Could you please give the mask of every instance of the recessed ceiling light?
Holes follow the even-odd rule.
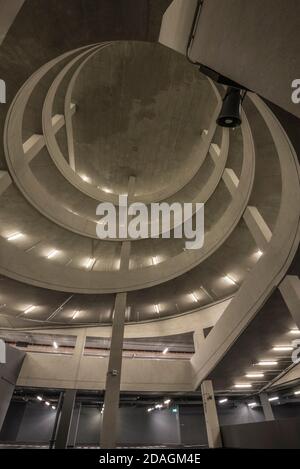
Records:
[[[48,255],[47,256],[48,259],[51,259],[57,255],[59,251],[54,249],[55,250],[50,251]]]
[[[167,346],[163,351],[162,353],[164,354],[164,355],[168,353],[169,349]]]
[[[53,342],[53,347],[56,349],[58,349],[58,345],[56,341]]]
[[[28,307],[28,308],[24,310],[24,314],[27,314],[33,311],[36,307],[37,306],[32,305]]]
[[[94,262],[95,262],[95,258],[89,258],[86,264],[86,269],[87,269],[91,268]]]
[[[238,384],[235,384],[234,387],[237,388],[251,388],[252,386],[252,384],[248,383],[242,383]]]
[[[191,293],[191,296],[195,302],[198,302],[199,300],[195,294],[196,293]]]
[[[294,349],[293,346],[274,346],[272,350],[275,351],[281,352],[282,351],[292,351]]]
[[[220,405],[221,404],[228,402],[228,400],[229,399],[225,398],[223,399],[222,399],[218,401]]]
[[[87,175],[83,174],[81,176],[80,174],[81,179],[86,182],[89,183],[91,182],[90,176],[89,178]]]
[[[248,378],[262,378],[264,377],[264,373],[247,373],[245,376]]]
[[[8,236],[7,239],[9,241],[13,241],[18,239],[24,236],[21,232],[17,232],[15,233],[14,233]]]
[[[270,402],[274,401],[279,400],[279,397],[277,396],[273,397],[272,397],[268,399]]]
[[[79,311],[75,311],[72,317],[72,320],[76,319],[77,315],[78,317]]]
[[[237,285],[237,284],[236,280],[231,277],[231,276],[227,274],[224,278],[228,283],[235,285]]]
[[[276,361],[260,361],[256,364],[259,366],[274,366],[278,365],[278,362]]]

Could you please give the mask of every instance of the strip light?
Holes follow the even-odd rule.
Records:
[[[240,383],[242,384],[235,384],[234,387],[237,388],[251,388],[252,386],[252,384],[248,383],[243,383],[245,384]]]
[[[77,315],[78,317],[79,311],[75,311],[72,317],[72,320],[76,319]]]
[[[87,269],[91,268],[94,262],[95,262],[95,258],[89,258],[86,265],[86,269]]]
[[[247,373],[245,376],[248,378],[262,378],[264,377],[264,373]]]
[[[36,307],[37,306],[32,305],[30,306],[26,309],[25,308],[24,314],[27,314],[33,311]]]
[[[274,366],[278,365],[278,362],[276,361],[259,361],[257,365],[260,366]]]
[[[51,259],[57,255],[59,251],[54,249],[54,250],[51,251],[47,256],[48,259]]]
[[[167,354],[169,350],[169,348],[167,347],[163,350],[162,354],[163,352],[163,355]]]
[[[228,400],[229,399],[225,398],[223,399],[222,399],[218,401],[220,405],[221,404],[228,402]]]
[[[9,241],[13,241],[18,239],[24,236],[21,232],[17,232],[11,235],[6,239]]]
[[[279,397],[277,396],[275,397],[273,397],[268,399],[270,403],[271,402],[274,401],[279,400]]]
[[[155,310],[158,315],[160,312],[159,307],[160,306],[156,304],[155,306]]]
[[[279,352],[284,351],[291,351],[293,350],[293,346],[274,346],[272,350],[275,351]]]

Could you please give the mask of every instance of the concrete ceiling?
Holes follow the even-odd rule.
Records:
[[[0,49],[0,74],[8,83],[8,104],[0,107],[0,127],[4,130],[4,119],[18,114],[17,104],[8,114],[8,108],[20,87],[43,64],[77,47],[112,40],[111,45],[93,55],[85,65],[75,82],[71,97],[76,107],[73,122],[76,171],[89,177],[94,185],[104,187],[116,195],[127,191],[128,176],[137,177],[136,195],[142,197],[166,190],[168,201],[205,201],[205,244],[202,252],[185,252],[182,240],[170,239],[132,241],[129,271],[119,273],[121,241],[99,241],[87,226],[93,220],[98,201],[66,177],[55,162],[48,143],[26,167],[28,181],[20,169],[24,162],[23,154],[17,154],[15,167],[8,150],[0,149],[0,168],[10,171],[12,181],[0,196],[0,247],[1,259],[0,326],[5,327],[19,327],[48,325],[111,324],[116,289],[129,291],[127,322],[155,320],[189,312],[234,295],[259,260],[257,243],[243,218],[247,203],[257,207],[271,230],[275,227],[281,200],[281,173],[276,151],[271,135],[254,105],[247,99],[244,104],[246,115],[242,128],[226,132],[215,128],[216,105],[220,105],[220,97],[210,82],[180,55],[156,43],[162,14],[170,1],[121,1],[117,5],[110,1],[73,1],[71,9],[66,8],[66,1],[51,1],[46,5],[36,0],[24,2]],[[50,89],[57,75],[68,62],[65,58],[43,76],[28,98],[20,133],[11,132],[7,147],[13,148],[18,137],[22,143],[33,134],[45,132],[41,114]],[[58,89],[54,104],[55,112],[62,113],[69,74]],[[223,177],[225,167],[233,171],[240,183],[231,193]],[[65,161],[68,161],[66,128],[62,128],[56,137]],[[23,232],[23,237],[14,243],[7,241],[10,233]],[[59,250],[57,257],[49,262],[46,255],[53,249]],[[86,270],[86,261],[91,257],[96,259],[93,267]],[[213,153],[207,136],[221,152]],[[23,314],[30,305],[36,306],[29,314]],[[228,273],[235,279],[228,282]]]

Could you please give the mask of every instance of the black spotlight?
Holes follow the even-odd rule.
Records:
[[[240,116],[241,98],[242,100],[241,93],[241,89],[233,87],[228,87],[226,94],[223,100],[223,103],[221,111],[217,120],[217,124],[222,127],[233,128],[240,126],[242,121]]]

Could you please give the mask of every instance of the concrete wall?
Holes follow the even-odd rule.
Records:
[[[28,352],[26,356],[18,381],[18,386],[44,387],[78,389],[97,389],[101,390],[105,388],[105,384],[108,361],[106,358],[83,356],[78,367],[77,361],[71,356],[37,353],[32,353]],[[155,359],[151,360],[137,359],[127,359],[123,359],[122,372],[121,390],[132,391],[187,391],[192,390],[192,369],[189,360],[175,360]]]
[[[0,365],[0,429],[1,429],[6,413],[7,412],[14,389],[21,367],[25,354],[25,353],[19,350],[13,348],[6,345],[6,363]]]
[[[169,410],[147,413],[147,407],[122,407],[119,412],[118,445],[188,445],[207,446],[207,440],[204,415],[202,406],[179,405],[179,413],[174,413]],[[12,402],[0,436],[0,441],[10,441],[34,443],[48,443],[52,432],[56,412],[38,402]],[[218,414],[226,444],[244,445],[244,434],[251,435],[256,428],[262,429],[266,428],[257,424],[265,423],[261,408],[251,409],[244,403],[237,403],[233,405],[218,406]],[[81,445],[99,445],[100,436],[102,416],[99,407],[86,406],[82,405],[80,410],[80,414],[76,444]],[[275,417],[285,422],[289,417],[291,429],[294,425],[300,415],[300,405],[293,405],[273,406]],[[74,445],[75,437],[75,431],[79,407],[75,407],[69,441],[69,445]],[[262,441],[266,441],[265,436]]]

